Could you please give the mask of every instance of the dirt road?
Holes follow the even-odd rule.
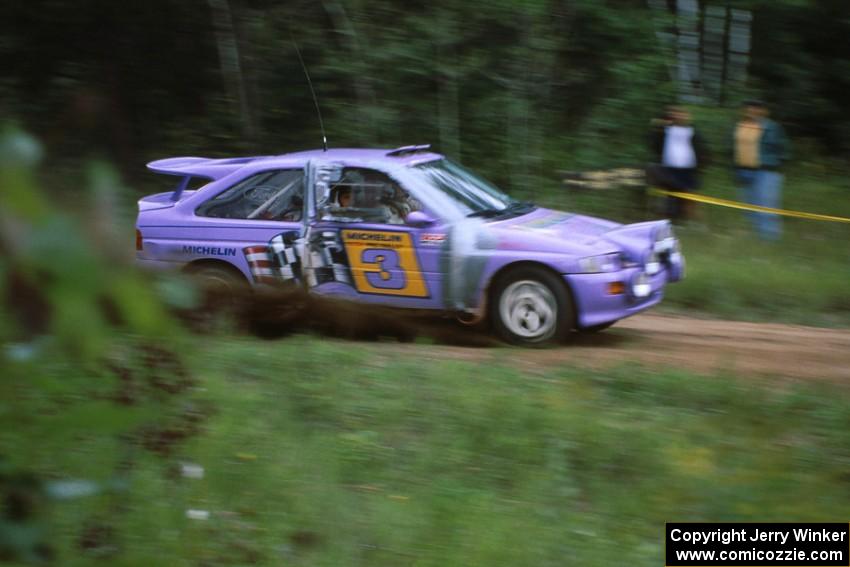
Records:
[[[723,372],[740,376],[767,376],[840,382],[850,385],[850,330],[817,328],[782,324],[739,322],[654,314],[643,314],[622,321],[604,332],[579,337],[573,344],[544,350],[489,348],[474,348],[447,346],[395,345],[400,351],[410,351],[411,356],[439,359],[452,358],[483,362],[508,361],[532,372],[567,364],[590,368],[603,368],[630,362],[638,362],[649,367],[679,368],[701,373]]]

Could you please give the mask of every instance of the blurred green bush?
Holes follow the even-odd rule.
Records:
[[[182,362],[180,331],[149,284],[114,254],[113,242],[102,231],[111,224],[108,205],[117,180],[110,167],[92,167],[89,192],[79,197],[90,211],[91,224],[67,213],[36,180],[42,151],[39,142],[25,133],[7,126],[0,136],[0,360],[0,560],[47,561],[53,556],[54,540],[50,515],[44,512],[57,500],[86,495],[102,495],[88,513],[80,516],[79,547],[112,553],[120,543],[109,540],[109,523],[120,517],[139,451],[168,456],[182,440],[198,431],[206,412],[190,393],[195,381]]]

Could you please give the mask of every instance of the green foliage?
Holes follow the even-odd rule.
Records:
[[[754,24],[753,60],[752,71],[765,98],[773,104],[775,114],[788,123],[795,133],[818,139],[823,145],[822,150],[831,155],[846,155],[850,147],[850,121],[845,94],[850,86],[850,47],[845,40],[850,25],[846,3],[836,0],[816,0],[807,2],[770,2],[758,7]]]
[[[152,1],[143,9],[105,8],[95,0],[51,4],[5,3],[0,21],[0,60],[9,77],[0,84],[6,112],[46,139],[53,161],[60,166],[93,154],[111,157],[135,180],[143,178],[142,162],[167,155],[225,155],[254,152],[267,154],[318,146],[321,140],[312,102],[292,41],[299,43],[318,92],[332,146],[389,146],[429,141],[512,191],[535,197],[539,185],[553,179],[557,169],[633,165],[643,162],[645,126],[675,94],[672,53],[662,47],[656,34],[674,21],[651,13],[645,2],[552,1],[476,3],[330,0],[310,3]],[[842,0],[741,2],[754,13],[752,83],[728,95],[730,105],[747,95],[766,97],[794,135],[819,140],[813,151],[843,156],[850,133],[843,93],[847,90],[847,21]],[[75,183],[64,175],[57,177],[70,188]]]
[[[138,450],[167,455],[176,443],[195,432],[204,417],[196,401],[185,395],[193,380],[174,351],[182,337],[149,284],[107,250],[91,243],[111,219],[107,205],[87,228],[52,202],[35,181],[40,148],[30,137],[9,127],[0,136],[0,302],[0,460],[0,559],[38,563],[48,561],[57,545],[54,509],[63,506],[51,500],[96,494],[98,502],[77,518],[76,533],[80,547],[113,553],[117,548],[108,528],[101,529],[94,518],[105,515],[118,520]],[[113,200],[115,177],[109,168],[93,168],[92,211]]]
[[[537,198],[540,186],[555,181],[557,170],[642,164],[645,159],[646,123],[675,98],[673,54],[661,45],[656,34],[674,21],[651,13],[645,2],[536,1],[475,4],[440,1],[425,4],[384,0],[368,3],[346,0],[288,4],[232,1],[179,3],[157,0],[142,9],[105,9],[95,0],[51,3],[48,7],[8,2],[0,19],[0,59],[10,78],[0,85],[9,113],[46,139],[54,163],[60,167],[93,154],[109,156],[141,190],[144,161],[170,155],[270,154],[318,146],[321,140],[314,108],[292,41],[298,42],[317,89],[331,146],[389,146],[430,141],[447,154],[468,163],[499,184],[523,197]],[[819,141],[808,152],[843,155],[849,134],[845,101],[846,25],[840,0],[786,1],[741,3],[754,12],[752,83],[726,97],[732,106],[745,96],[766,97],[794,137],[804,136]],[[72,189],[76,182],[68,171],[56,176],[58,184]],[[705,108],[705,114],[734,114],[725,110]],[[222,20],[216,14],[223,8],[230,14]],[[727,137],[715,148],[725,152]]]

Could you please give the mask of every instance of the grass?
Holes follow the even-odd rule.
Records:
[[[470,362],[410,360],[386,353],[380,344],[361,344],[299,336],[272,343],[248,339],[206,338],[190,358],[191,371],[200,379],[198,394],[216,407],[202,432],[169,459],[141,455],[131,478],[130,496],[118,509],[109,495],[55,506],[62,565],[88,565],[93,557],[73,549],[82,525],[94,518],[109,518],[120,554],[108,558],[110,565],[435,565],[659,565],[664,521],[836,521],[850,506],[850,437],[850,399],[843,390],[810,384],[777,387],[768,380],[753,382],[731,376],[700,376],[682,371],[655,372],[632,366],[593,372],[564,367],[533,376],[499,363],[485,369]],[[93,465],[68,450],[66,475],[91,476]],[[116,442],[82,437],[79,445],[107,460]],[[182,478],[176,471],[181,462],[199,463],[206,471],[203,479]],[[208,521],[186,519],[187,508],[211,511]],[[508,360],[512,349],[498,351]]]

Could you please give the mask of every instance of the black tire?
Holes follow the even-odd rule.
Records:
[[[247,280],[236,269],[212,264],[190,267],[187,273],[197,284],[201,299],[198,305],[193,311],[190,318],[192,326],[196,331],[205,332],[212,332],[220,329],[224,325],[225,329],[233,324],[250,291]]]
[[[497,335],[509,343],[525,346],[540,346],[565,339],[574,325],[574,311],[572,299],[566,283],[555,274],[540,266],[522,266],[509,271],[496,281],[491,295],[489,313],[492,324]]]
[[[224,297],[241,295],[247,291],[248,288],[246,278],[234,268],[212,264],[203,264],[196,267],[191,267],[188,271],[189,274],[207,294]]]

